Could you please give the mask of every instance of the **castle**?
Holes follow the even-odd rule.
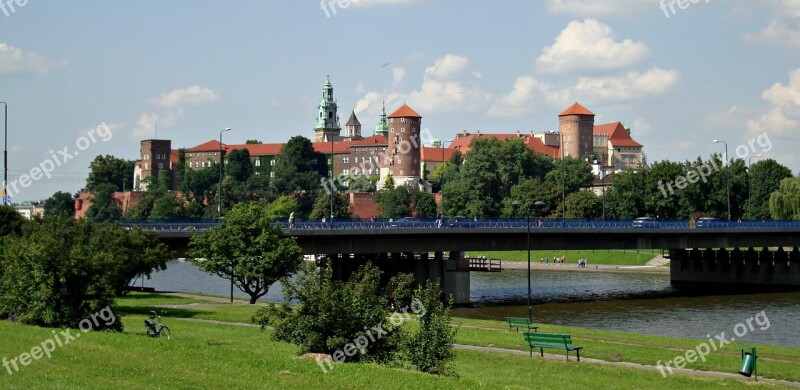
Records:
[[[593,168],[601,186],[607,185],[605,177],[608,173],[644,164],[643,146],[634,140],[621,122],[594,125],[595,114],[577,102],[559,114],[559,131],[498,133],[489,134],[464,130],[456,134],[447,148],[443,142],[432,138],[422,126],[422,116],[405,103],[387,116],[384,104],[372,135],[366,137],[362,135],[362,126],[353,110],[345,126],[343,135],[332,83],[328,77],[323,86],[314,128],[313,149],[327,157],[315,162],[322,171],[327,171],[329,177],[342,177],[346,178],[357,175],[376,177],[379,189],[390,174],[396,185],[411,185],[425,188],[424,175],[435,171],[437,166],[449,160],[456,150],[466,155],[473,140],[482,137],[492,137],[500,139],[520,138],[529,149],[554,159],[570,156],[587,159]],[[275,157],[285,144],[221,144],[215,139],[184,150],[188,169],[204,169],[220,162],[222,157],[236,149],[247,149],[253,162],[256,174],[274,176]],[[178,188],[175,172],[179,154],[177,149],[172,149],[171,140],[150,139],[140,141],[140,159],[136,161],[132,186],[134,193],[147,190],[147,178],[157,177],[162,171],[170,175],[173,189]]]

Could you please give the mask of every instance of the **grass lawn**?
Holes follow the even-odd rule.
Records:
[[[542,259],[549,258],[552,264],[554,256],[566,256],[566,263],[577,264],[577,260],[581,258],[587,258],[591,265],[644,265],[658,255],[661,251],[642,251],[637,255],[636,250],[563,250],[561,251],[531,251],[531,262],[538,262]],[[527,261],[527,251],[477,251],[469,252],[470,257],[475,256],[485,256],[492,259],[500,259],[504,261]]]
[[[50,359],[44,357],[12,374],[0,372],[0,388],[231,388],[244,387],[292,389],[296,388],[397,389],[501,388],[510,389],[562,387],[565,383],[578,388],[715,388],[740,389],[779,386],[676,374],[665,379],[656,371],[527,357],[504,354],[457,350],[454,365],[459,377],[435,377],[403,368],[364,364],[339,364],[325,374],[315,361],[299,359],[296,346],[271,340],[269,331],[263,332],[256,328],[196,322],[177,317],[216,319],[247,322],[255,307],[247,305],[208,306],[201,300],[145,294],[133,294],[120,300],[118,311],[125,325],[124,333],[90,332],[55,350]],[[561,331],[572,334],[574,342],[587,348],[583,356],[654,364],[657,359],[670,360],[679,354],[669,348],[684,349],[692,348],[698,341],[646,336],[573,328],[544,326],[542,331]],[[457,343],[522,349],[520,334],[506,330],[502,322],[456,319],[461,326]],[[13,324],[0,321],[0,333],[5,336],[0,344],[0,357],[13,358],[53,336],[50,329]],[[800,349],[765,347],[759,348],[760,356],[795,362],[759,361],[759,371],[766,376],[798,379],[797,367],[800,363]],[[169,309],[164,321],[172,330],[173,340],[147,338],[144,332],[143,315],[153,305],[190,305],[198,308]],[[691,367],[734,372],[738,366],[737,348],[729,345],[721,354],[708,361],[709,367]],[[638,346],[623,345],[634,341]]]

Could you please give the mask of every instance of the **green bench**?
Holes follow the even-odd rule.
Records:
[[[569,360],[569,351],[575,351],[577,356],[577,360],[580,361],[580,350],[582,347],[570,345],[572,344],[570,335],[562,334],[543,333],[535,332],[525,332],[524,337],[530,348],[530,355],[532,358],[532,352],[534,348],[539,348],[542,356],[543,356],[543,348],[558,349],[565,350],[567,361]]]
[[[525,317],[507,317],[507,321],[509,326],[509,331],[513,328],[519,331],[520,328],[524,328],[528,330],[532,330],[537,331],[539,327],[532,326],[529,318]]]

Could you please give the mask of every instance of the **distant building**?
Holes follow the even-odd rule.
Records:
[[[44,203],[33,204],[29,203],[24,203],[22,204],[17,204],[13,206],[16,211],[24,218],[28,220],[31,220],[37,217],[44,217]]]

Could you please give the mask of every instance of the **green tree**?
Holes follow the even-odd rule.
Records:
[[[291,213],[297,210],[298,204],[296,200],[292,197],[283,195],[279,197],[265,207],[266,218],[270,220],[284,220],[288,219]]]
[[[262,144],[262,142],[258,140],[254,139],[249,139],[251,140],[247,140],[245,144]]]
[[[324,161],[325,156],[314,151],[310,140],[301,136],[296,136],[291,138],[275,157],[274,176],[269,183],[278,195],[295,194],[301,214],[306,215],[310,213],[316,200],[315,195],[320,193],[321,179],[325,170],[324,165],[314,162]]]
[[[749,175],[750,185],[750,207],[746,211],[747,219],[766,219],[771,217],[769,206],[769,200],[772,193],[779,190],[781,181],[792,177],[792,173],[790,169],[778,163],[772,159],[766,159],[752,164]],[[752,213],[749,212],[751,208]]]
[[[134,161],[126,160],[109,155],[102,156],[98,155],[89,165],[90,172],[87,178],[85,191],[90,192],[96,192],[99,187],[103,185],[109,185],[113,186],[114,191],[120,192],[126,189],[130,189],[133,179]]]
[[[115,188],[112,184],[101,184],[95,187],[91,205],[86,213],[86,218],[101,221],[112,221],[119,220],[122,215],[122,210],[114,198]]]
[[[414,210],[417,217],[422,218],[431,218],[436,217],[437,212],[437,206],[434,197],[430,193],[423,191],[418,191],[414,197]]]
[[[560,217],[561,191],[561,187],[549,182],[543,182],[538,178],[523,180],[512,188],[510,196],[504,200],[502,217],[507,218],[523,218],[529,213],[532,218],[541,217]],[[535,204],[538,200],[546,203],[538,209]],[[520,201],[521,205],[514,205],[513,201]]]
[[[79,321],[103,310],[113,313],[115,305],[114,298],[123,292],[132,278],[140,274],[149,275],[153,269],[164,269],[166,259],[172,258],[172,254],[151,233],[144,233],[137,229],[129,231],[120,225],[98,224],[84,220],[79,221],[62,215],[29,223],[21,236],[7,237],[0,258],[0,313],[13,315],[23,323],[54,327],[76,327]],[[95,329],[107,328],[121,330],[123,325],[118,321],[95,324]]]
[[[403,185],[392,189],[385,189],[377,196],[377,202],[384,218],[397,218],[408,217],[412,215],[411,203],[413,198],[413,191],[411,187]]]
[[[258,299],[268,293],[270,287],[278,280],[294,273],[302,262],[302,253],[294,237],[285,236],[282,227],[273,224],[264,207],[254,204],[238,204],[229,212],[221,223],[191,238],[189,255],[193,263],[205,271],[233,281],[239,289],[250,296],[250,303],[255,304]]]
[[[157,197],[153,203],[151,212],[148,219],[155,220],[176,220],[187,219],[187,215],[185,202],[176,192],[169,192]]]
[[[363,175],[359,175],[349,181],[348,188],[350,192],[359,193],[373,193],[376,191],[375,182],[368,176]]]
[[[231,177],[235,181],[239,183],[245,183],[254,174],[254,167],[250,157],[249,151],[246,149],[235,149],[225,156],[224,170],[226,175]]]
[[[800,220],[800,177],[784,178],[780,183],[779,189],[771,195],[769,205],[772,219],[777,220]]]
[[[44,206],[44,213],[45,217],[49,217],[57,215],[65,215],[73,218],[75,214],[75,200],[71,194],[64,192],[58,191],[45,201]]]
[[[589,190],[581,190],[568,195],[566,199],[566,218],[575,219],[598,219],[601,217],[602,209],[601,199],[596,196],[595,193]]]
[[[21,233],[22,228],[26,221],[12,206],[4,205],[0,205],[0,241],[4,237],[12,234],[16,235]],[[3,269],[0,266],[0,271]]]
[[[450,308],[452,304],[452,297],[445,303],[442,299],[442,294],[438,281],[428,280],[424,288],[420,287],[414,293],[414,305],[420,306],[415,310],[419,315],[418,319],[419,329],[415,334],[410,335],[403,344],[403,350],[415,367],[422,372],[437,374],[444,374],[453,370],[450,364],[455,357],[453,349],[457,329],[451,326],[451,317]]]
[[[350,218],[350,204],[344,194],[340,193],[336,193],[332,195],[318,196],[317,200],[311,213],[309,216],[310,219],[320,219],[324,217],[329,220],[331,211],[330,207],[331,205],[331,197],[333,200],[333,214],[334,218]]]
[[[388,174],[385,179],[384,182],[384,189],[394,189],[395,187],[395,182],[392,175],[390,174]]]

